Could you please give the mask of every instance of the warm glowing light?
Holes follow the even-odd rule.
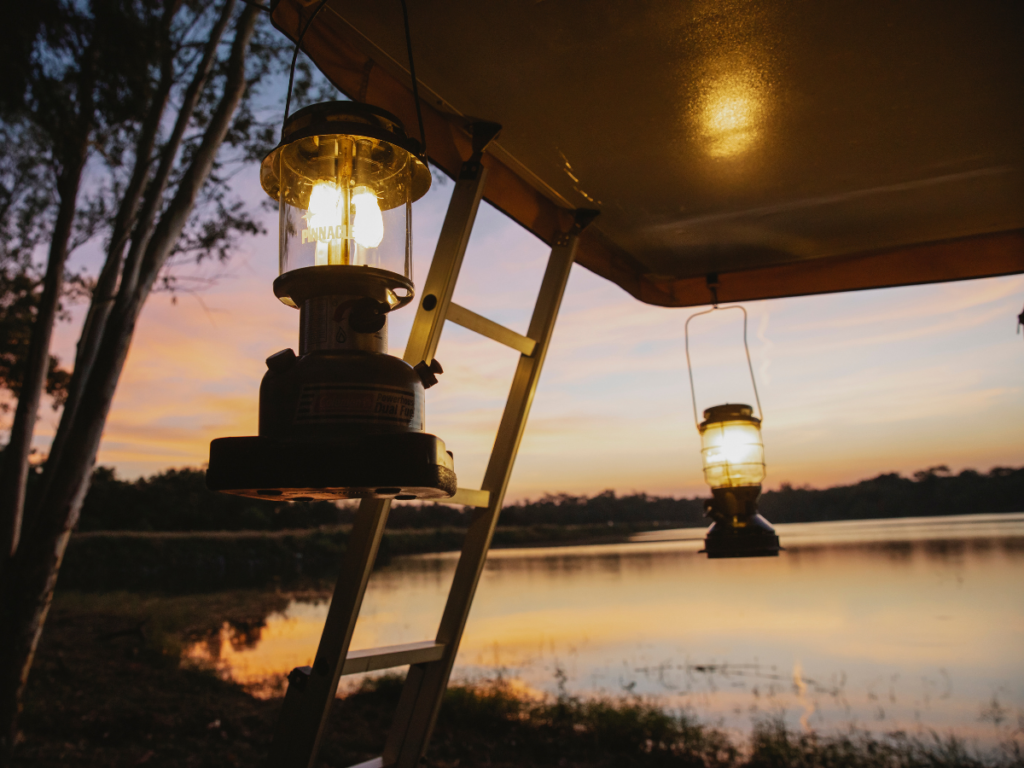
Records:
[[[314,262],[316,266],[342,263],[342,241],[345,236],[346,225],[344,211],[344,191],[333,182],[320,181],[314,185],[310,197],[308,212],[306,216],[308,224],[309,239],[315,241],[316,245]]]
[[[352,236],[361,247],[368,248],[375,248],[383,241],[384,227],[382,214],[377,197],[368,187],[357,187],[354,191],[352,198],[353,215]]]
[[[707,154],[713,157],[731,157],[739,155],[751,148],[758,139],[765,112],[762,94],[764,89],[754,73],[737,72],[711,82],[700,109],[699,119]]]
[[[351,197],[351,229],[346,215],[345,194],[343,187],[328,181],[320,181],[312,187],[307,215],[309,239],[316,242],[315,265],[342,264],[342,240],[346,239],[350,229],[352,238],[363,248],[375,248],[380,245],[384,234],[383,217],[377,197],[368,187],[356,187]]]
[[[760,430],[760,420],[752,416],[752,408],[744,405],[724,405],[708,409],[705,413],[705,420],[700,426],[705,481],[713,488],[759,486],[765,477],[764,453]]]
[[[320,240],[341,239],[342,235],[337,233],[337,228],[344,226],[343,194],[341,189],[334,182],[322,182],[315,183],[311,193],[307,218],[310,228],[315,231],[314,238]]]

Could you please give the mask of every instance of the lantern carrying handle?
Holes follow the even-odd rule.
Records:
[[[748,316],[746,309],[741,305],[732,305],[720,308],[716,303],[711,309],[693,314],[687,320],[684,326],[684,330],[686,357],[691,391],[691,398],[695,423],[699,432],[700,424],[696,402],[694,382],[690,355],[688,330],[690,322],[697,317],[719,311],[724,311],[732,309],[739,309],[743,314],[743,342],[757,406],[759,419],[763,422],[763,412],[760,401],[751,360],[747,336]]]

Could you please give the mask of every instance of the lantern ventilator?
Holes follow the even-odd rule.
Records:
[[[704,551],[711,558],[777,556],[781,548],[778,537],[770,524],[758,511],[757,503],[765,473],[764,449],[761,435],[762,411],[747,342],[747,312],[742,306],[717,307],[717,302],[712,309],[697,313],[687,319],[684,330],[687,362],[695,423],[701,437],[704,478],[712,490],[712,499],[705,502],[705,513],[713,522],[706,534]],[[688,330],[690,321],[699,316],[727,309],[738,309],[743,312],[744,322],[743,340],[758,412],[755,418],[751,406],[743,404],[727,404],[710,407],[704,411],[704,421],[699,420],[690,358]]]
[[[306,107],[287,118],[280,143],[261,163],[261,186],[279,205],[279,275],[272,288],[284,304],[299,309],[299,354],[288,348],[269,357],[260,392],[258,436],[221,438],[212,441],[207,483],[211,489],[249,497],[294,500],[357,498],[439,499],[451,497],[457,489],[453,460],[440,439],[424,432],[424,391],[442,370],[436,361],[415,367],[388,354],[388,313],[409,303],[415,294],[411,274],[411,205],[429,190],[431,173],[398,118],[385,111],[355,102],[329,102]]]

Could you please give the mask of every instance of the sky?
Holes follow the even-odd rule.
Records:
[[[971,281],[747,303],[750,351],[763,409],[768,488],[846,484],[892,471],[907,474],[944,463],[954,471],[1024,465],[1024,338],[1014,330],[1024,297],[1024,275]],[[550,493],[593,494],[608,490],[678,496],[706,495],[685,359],[684,324],[697,309],[667,309],[642,304],[613,284],[578,266],[574,266],[506,499],[513,502]],[[271,292],[277,269],[276,213],[264,216],[269,235],[244,240],[229,264],[217,267],[214,286],[195,294],[153,294],[142,313],[101,445],[97,463],[115,467],[121,478],[145,476],[170,468],[203,466],[215,437],[256,434],[259,383],[269,354],[298,344],[298,312],[281,304]],[[460,487],[479,488],[519,353],[448,323],[436,355],[446,371],[427,395],[426,426],[454,452]],[[485,203],[476,221],[454,301],[525,334],[548,252],[547,246]],[[743,350],[741,312],[721,311],[694,319],[689,330],[698,409],[725,402],[752,402],[753,392]],[[423,285],[454,182],[436,183],[414,207],[414,280]],[[56,330],[55,352],[72,361],[82,308]],[[407,307],[391,317],[391,353],[400,356],[415,312]],[[235,187],[254,203],[261,195],[255,166],[238,174]],[[56,426],[54,414],[46,408],[37,428],[36,446],[45,453]]]

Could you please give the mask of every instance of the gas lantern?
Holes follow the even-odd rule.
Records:
[[[439,365],[421,371],[388,354],[388,314],[413,300],[414,286],[411,277],[411,205],[428,191],[432,175],[398,118],[380,109],[354,102],[328,102],[301,109],[286,120],[280,144],[262,161],[261,186],[279,205],[279,275],[273,284],[274,293],[284,304],[299,309],[299,351],[287,349],[270,356],[260,389],[258,436],[221,438],[212,441],[207,483],[211,489],[249,497],[294,500],[361,498],[435,499],[451,497],[457,488],[453,460],[440,439],[424,432],[424,380],[433,384]]]
[[[705,479],[712,491],[712,498],[705,503],[705,514],[714,521],[706,533],[704,553],[710,558],[777,556],[781,548],[778,537],[770,524],[758,511],[757,503],[765,473],[764,449],[761,434],[761,410],[746,337],[747,314],[743,307],[735,306],[720,308],[716,304],[713,309],[690,316],[686,324],[686,351],[695,421],[701,437],[703,470]],[[754,417],[752,407],[744,404],[727,404],[710,407],[704,411],[704,421],[698,421],[692,370],[690,363],[688,331],[689,323],[694,317],[720,310],[740,309],[744,316],[744,345],[758,409],[758,417]]]

